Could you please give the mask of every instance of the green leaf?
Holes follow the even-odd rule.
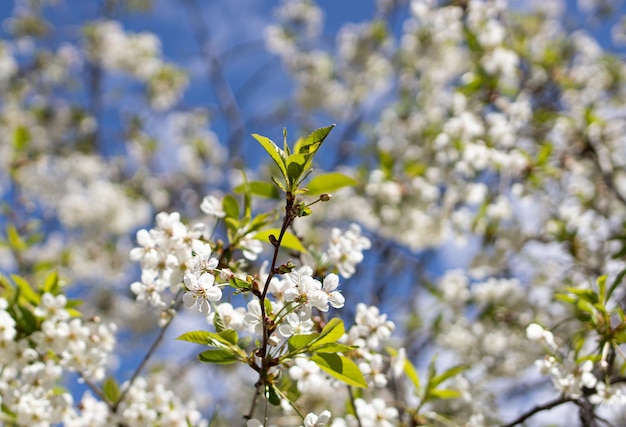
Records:
[[[229,284],[233,287],[240,290],[250,290],[251,288],[251,284],[246,281],[239,278],[235,276],[232,276],[229,281]]]
[[[546,144],[542,145],[538,153],[537,154],[537,162],[536,160],[537,165],[545,165],[548,160],[553,148],[552,144],[548,143],[544,143]]]
[[[0,275],[0,296],[4,298],[5,300],[9,301],[13,299],[16,293],[15,289],[10,282],[7,277],[6,277],[1,274]]]
[[[224,220],[228,233],[229,240],[233,241],[232,240],[239,230],[241,225],[239,220],[233,218],[227,217]]]
[[[287,129],[285,128],[283,128],[283,139],[284,151],[286,154],[286,156],[290,156],[291,155],[291,151],[287,141]]]
[[[238,219],[240,215],[239,203],[236,198],[231,195],[226,195],[223,199],[223,208],[225,213],[228,218]]]
[[[294,191],[297,190],[293,186],[299,182],[301,177],[305,170],[305,166],[307,162],[307,158],[303,155],[296,152],[287,158],[287,171],[288,181],[290,184],[290,191]]]
[[[50,293],[54,295],[58,294],[60,290],[58,273],[56,271],[52,271],[46,278],[42,286],[42,291],[45,293]]]
[[[188,332],[183,334],[176,339],[179,340],[205,345],[208,345],[212,343],[212,334],[208,331],[194,331]]]
[[[342,320],[338,318],[332,318],[324,327],[320,333],[318,338],[312,346],[312,348],[329,343],[334,343],[343,337],[345,331],[344,324]]]
[[[275,185],[282,191],[286,193],[287,191],[287,187],[286,189],[285,185],[280,182],[274,177],[272,176],[271,178]]]
[[[362,388],[367,388],[367,384],[361,372],[356,364],[351,360],[344,356],[330,353],[311,354],[310,360],[317,364],[321,369],[337,379],[349,385]]]
[[[335,125],[332,125],[327,127],[318,129],[309,135],[307,138],[298,140],[295,145],[294,153],[304,155],[305,161],[302,165],[302,170],[306,172],[310,170],[314,157],[324,140]]]
[[[458,390],[450,389],[437,389],[433,390],[430,390],[428,394],[430,396],[429,397],[441,399],[448,399],[457,398],[461,396],[461,394]]]
[[[110,376],[104,381],[102,390],[105,396],[110,403],[115,404],[117,403],[120,397],[120,391],[119,386],[117,382],[113,377]]]
[[[307,138],[298,140],[295,145],[294,152],[300,154],[307,154],[311,157],[318,151],[321,145],[330,132],[335,126],[333,123],[332,125],[318,129],[312,132]]]
[[[16,151],[23,151],[27,146],[30,141],[31,137],[29,130],[23,126],[19,126],[15,129],[14,136],[14,146]]]
[[[252,341],[252,336],[247,335],[240,338],[237,344],[238,347],[243,350],[244,349],[248,348]]]
[[[344,354],[357,349],[359,347],[336,343],[327,343],[319,345],[316,343],[311,347],[311,351],[313,351],[316,353],[344,353]]]
[[[290,400],[291,402],[295,402],[300,397],[300,393],[297,387],[297,382],[293,380],[287,375],[281,375],[280,382],[278,388],[286,399]]]
[[[9,310],[12,314],[12,316],[15,320],[19,330],[26,336],[30,335],[38,329],[38,322],[36,316],[27,308],[20,305],[13,305]]]
[[[226,330],[226,328],[223,320],[219,312],[220,311],[214,310],[213,327],[214,325],[215,330],[219,333],[225,330]]]
[[[455,376],[469,368],[469,366],[465,365],[460,365],[453,367],[438,375],[431,378],[429,382],[429,388],[434,388],[448,379]]]
[[[211,349],[203,352],[198,355],[198,359],[203,362],[207,363],[224,364],[229,364],[234,363],[238,361],[237,354],[231,350],[225,349]]]
[[[408,358],[405,360],[404,367],[404,371],[407,376],[414,386],[417,393],[418,389],[419,391],[420,382],[418,373],[416,369],[409,359]]]
[[[8,242],[11,248],[18,252],[24,251],[27,247],[25,241],[21,237],[18,232],[16,228],[13,224],[7,224],[6,230]]]
[[[260,143],[276,164],[279,168],[284,178],[287,179],[287,171],[285,161],[285,155],[284,151],[279,148],[275,143],[268,138],[257,134],[252,134],[253,137]]]
[[[252,213],[252,200],[250,191],[245,191],[244,194],[244,218],[249,221],[251,219]],[[244,182],[244,186],[248,186],[247,176],[246,176],[244,172],[242,172]]]
[[[332,172],[316,176],[307,184],[308,194],[311,195],[319,195],[325,193],[331,193],[341,188],[348,186],[354,186],[358,184],[356,180],[338,172]]]
[[[296,236],[289,232],[285,232],[281,242],[281,246],[289,249],[304,253],[308,252],[307,250]],[[274,235],[277,239],[280,234],[280,228],[272,228],[256,233],[252,238],[265,242],[269,242],[269,236]]]
[[[238,342],[239,339],[238,334],[235,330],[231,329],[227,329],[220,332],[219,331],[219,336],[225,340],[229,343],[236,346]]]
[[[266,396],[268,400],[271,404],[275,406],[279,406],[281,402],[280,396],[275,388],[272,384],[270,384],[266,386]]]
[[[600,301],[603,305],[606,301],[605,299],[606,293],[606,282],[607,276],[605,275],[601,275],[596,281],[596,283],[598,287],[598,293],[600,300]]]
[[[578,300],[572,296],[568,294],[560,293],[558,293],[554,295],[554,299],[568,304],[574,304]]]
[[[80,311],[73,308],[67,308],[66,310],[72,318],[77,318],[82,316],[82,314]]]
[[[619,273],[617,275],[613,282],[609,288],[607,293],[606,300],[608,301],[617,287],[622,281],[626,275],[626,268]]]
[[[41,297],[31,286],[25,279],[19,276],[12,274],[11,277],[14,282],[17,286],[19,290],[21,295],[29,302],[34,305],[39,305]]]
[[[404,372],[415,387],[415,391],[418,392],[420,384],[419,376],[416,369],[409,359],[405,358],[403,369]],[[386,350],[392,357],[397,357],[398,351],[391,347],[387,347]]]
[[[599,298],[595,291],[591,289],[587,289],[571,287],[566,287],[565,290],[575,295],[580,299],[592,304],[599,302]]]
[[[295,335],[291,336],[288,340],[288,344],[289,352],[292,353],[297,351],[300,352],[308,351],[309,346],[311,342],[312,342],[319,337],[319,334],[316,333],[312,334],[305,334]]]
[[[276,212],[272,211],[273,212],[262,213],[255,216],[252,220],[247,227],[248,233],[253,233],[251,232],[257,231],[275,221],[277,217]]]
[[[278,190],[275,186],[268,182],[260,181],[253,181],[248,183],[247,187],[251,194],[262,197],[274,199],[280,199],[280,194]],[[246,190],[246,184],[240,184],[239,186],[235,187],[234,192],[239,193],[244,193]]]

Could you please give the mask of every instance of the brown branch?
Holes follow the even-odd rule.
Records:
[[[250,412],[243,417],[246,419],[251,419],[262,388],[266,385],[267,375],[271,366],[267,357],[270,332],[270,326],[265,307],[265,300],[269,289],[269,285],[276,272],[276,266],[281,243],[286,231],[296,217],[293,206],[295,201],[295,197],[291,193],[287,193],[286,199],[285,214],[280,232],[277,238],[270,240],[274,248],[274,252],[270,268],[262,292],[255,289],[255,294],[259,300],[260,307],[263,326],[263,333],[261,349],[256,353],[261,359],[261,367],[253,366],[253,368],[259,372],[259,380],[255,385],[256,388],[250,411]]]
[[[80,377],[82,382],[87,385],[90,390],[103,402],[112,410],[114,409],[114,402],[111,402],[105,395],[102,390],[81,372],[79,370],[78,374]]]
[[[154,341],[144,356],[141,362],[133,373],[127,385],[121,393],[119,397],[112,407],[112,412],[116,412],[120,404],[124,399],[135,381],[149,360],[154,354],[156,350],[164,338],[165,334],[175,317],[173,314],[164,326],[162,327]],[[175,311],[180,306],[182,301],[180,297],[183,293],[180,290],[174,300],[175,302],[169,307],[173,307]]]
[[[558,398],[548,402],[542,405],[537,406],[525,413],[519,416],[518,418],[511,422],[502,426],[503,427],[513,427],[517,425],[522,423],[529,418],[540,412],[554,408],[562,404],[570,402],[575,402],[575,400],[570,397],[562,396]]]
[[[593,154],[593,160],[599,171],[604,183],[614,196],[618,200],[626,207],[626,197],[622,195],[616,185],[612,174],[613,168],[609,155],[603,151],[601,146],[595,144],[590,138],[586,138],[587,145]]]

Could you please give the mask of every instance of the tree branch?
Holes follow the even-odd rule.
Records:
[[[539,406],[537,406],[525,413],[519,416],[518,418],[511,422],[502,426],[503,427],[513,427],[517,425],[522,423],[529,418],[540,412],[554,408],[562,404],[576,401],[570,397],[563,396]]]
[[[135,381],[164,338],[166,332],[174,319],[173,315],[162,328],[152,344],[144,356],[140,364],[135,370],[128,383],[111,409],[115,413],[129,391]],[[183,291],[179,291],[174,300],[175,302],[169,307],[173,306],[174,310],[181,305],[182,299],[179,299]]]

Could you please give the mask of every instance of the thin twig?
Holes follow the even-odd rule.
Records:
[[[256,407],[257,402],[261,392],[261,390],[259,386],[255,386],[255,391],[249,412],[245,415],[244,414],[244,419],[248,420],[251,419]]]
[[[356,408],[354,395],[353,392],[352,387],[348,385],[347,387],[348,389],[349,394],[350,402],[354,411],[354,415],[356,419],[358,427],[363,427]]]
[[[141,362],[132,375],[127,385],[121,393],[118,399],[114,404],[112,408],[112,412],[116,412],[120,404],[124,399],[135,381],[164,338],[165,334],[175,317],[173,314],[164,326],[162,327],[154,341],[144,356]],[[173,306],[174,310],[181,305],[182,299],[179,298],[182,293],[180,290],[175,298]]]
[[[115,403],[110,401],[105,395],[101,389],[89,379],[85,377],[83,373],[79,371],[78,373],[83,383],[87,385],[88,387],[99,399],[107,404],[112,411]]]
[[[604,147],[597,145],[588,137],[586,143],[593,153],[595,158],[593,160],[597,167],[607,188],[612,192],[616,199],[626,206],[626,198],[616,186],[613,175],[613,167],[611,163],[610,157],[606,151],[608,151]]]
[[[256,353],[261,359],[261,366],[256,369],[259,373],[259,380],[255,386],[256,390],[251,407],[250,412],[243,417],[246,419],[252,418],[256,403],[262,389],[266,384],[267,374],[270,367],[268,364],[268,347],[270,331],[265,306],[265,300],[269,289],[269,285],[275,273],[278,256],[282,240],[287,230],[295,218],[293,210],[293,206],[295,198],[291,193],[287,193],[285,210],[285,214],[279,236],[272,243],[274,250],[272,261],[262,292],[257,295],[260,305],[263,328],[263,337],[260,351]]]
[[[502,426],[503,427],[512,427],[522,423],[529,418],[540,412],[545,410],[549,410],[562,404],[576,401],[570,397],[563,396],[546,403],[542,405],[537,406],[525,413],[519,416],[518,418],[511,422]]]

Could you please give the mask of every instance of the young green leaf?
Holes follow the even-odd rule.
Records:
[[[338,172],[331,172],[314,177],[306,186],[309,195],[319,195],[325,193],[331,193],[341,188],[348,186],[354,186],[358,184],[356,180]]]
[[[271,404],[275,406],[279,406],[281,402],[280,396],[275,388],[272,384],[268,384],[266,387],[266,396],[268,400]]]
[[[323,370],[335,378],[349,385],[362,388],[367,388],[367,384],[361,372],[356,364],[351,360],[346,357],[330,353],[312,354],[310,359],[315,363]]]
[[[249,182],[247,187],[251,194],[262,197],[274,199],[280,199],[280,194],[278,190],[275,186],[268,182],[260,181],[253,181]],[[234,193],[244,193],[246,190],[246,184],[241,184],[234,188]]]
[[[416,392],[419,390],[420,382],[418,373],[416,369],[409,359],[408,358],[405,360],[404,367],[404,371],[407,376],[414,386]]]
[[[450,389],[436,389],[428,391],[428,396],[431,398],[444,399],[448,399],[457,398],[461,396],[461,394],[458,390]]]
[[[294,149],[295,153],[303,154],[307,154],[313,156],[319,149],[321,145],[330,132],[335,126],[335,124],[326,127],[320,128],[312,132],[309,136],[304,139],[301,139],[296,142]]]
[[[624,269],[618,273],[613,282],[609,288],[606,295],[606,300],[608,301],[611,297],[616,288],[617,288],[622,281],[626,275],[626,268]]]
[[[228,217],[227,216],[224,220],[229,236],[229,240],[232,240],[233,236],[235,236],[239,230],[241,226],[240,221],[234,218]]]
[[[111,404],[115,404],[118,402],[120,395],[120,391],[119,386],[117,382],[113,377],[110,376],[106,378],[103,384],[102,389],[104,395]]]
[[[31,139],[30,133],[27,127],[23,126],[18,126],[15,130],[13,140],[16,151],[20,151],[25,150],[27,146]]]
[[[27,301],[34,305],[39,305],[41,297],[31,286],[25,279],[19,276],[12,274],[11,277],[13,281],[17,286],[20,292],[20,295],[24,297]]]
[[[307,334],[293,335],[289,338],[288,343],[289,352],[293,353],[297,351],[300,352],[304,352],[308,351],[310,343],[319,337],[319,334],[316,333],[312,334]]]
[[[281,242],[281,246],[289,249],[304,253],[307,253],[307,250],[296,236],[289,232],[284,232],[283,238]],[[252,238],[265,242],[269,242],[269,236],[272,235],[278,237],[280,233],[280,229],[276,228],[272,228],[256,233]]]
[[[605,298],[606,296],[606,284],[607,276],[605,275],[601,275],[596,281],[596,283],[598,287],[598,294],[600,302],[600,303],[605,304],[606,302]]]
[[[285,152],[287,157],[291,155],[291,151],[287,141],[287,129],[285,128],[283,128],[283,138],[284,152]]]
[[[275,143],[268,138],[257,134],[251,135],[259,142],[278,166],[282,174],[285,179],[287,178],[287,172],[285,160],[285,155],[284,151],[279,148]]]
[[[203,352],[198,355],[198,359],[203,362],[207,363],[224,364],[229,364],[234,363],[238,361],[237,355],[234,351],[227,349],[211,349]]]
[[[213,323],[215,330],[219,333],[225,330],[226,330],[225,324],[219,312],[220,311],[214,309],[214,314]]]
[[[306,173],[310,170],[313,162],[313,158],[321,146],[324,140],[335,125],[332,125],[327,127],[318,129],[309,135],[307,138],[298,140],[295,145],[294,152],[304,156],[305,161],[302,165],[302,170]],[[297,183],[291,183],[294,184],[298,184],[305,178],[301,178]]]
[[[354,350],[359,347],[336,343],[327,343],[319,345],[315,343],[311,347],[311,351],[314,351],[316,353],[347,353]]]
[[[51,271],[46,278],[42,286],[42,291],[45,293],[50,293],[56,295],[60,290],[58,273],[55,271]]]
[[[279,182],[276,178],[272,176],[271,178],[275,185],[282,191],[286,193],[287,191],[287,189],[283,183]]]
[[[37,319],[33,313],[27,308],[23,306],[19,305],[13,305],[9,310],[16,322],[18,330],[27,336],[34,332],[34,331],[38,329],[38,323]]]
[[[16,228],[13,224],[8,224],[6,228],[7,237],[9,245],[13,249],[17,252],[21,252],[27,248],[26,242],[22,238]]]
[[[403,368],[404,373],[405,373],[415,388],[415,391],[418,392],[419,390],[420,382],[418,373],[416,369],[409,359],[405,357]],[[386,351],[393,357],[398,357],[398,351],[391,347],[386,347]]]
[[[223,208],[225,213],[228,218],[238,219],[240,217],[240,213],[239,204],[236,198],[231,195],[226,195],[223,199]]]
[[[211,333],[207,331],[192,331],[183,334],[176,339],[179,340],[205,345],[209,345],[212,342]]]
[[[345,331],[343,320],[336,318],[332,318],[324,327],[320,333],[318,339],[316,339],[312,346],[312,348],[323,345],[329,343],[335,343],[344,335]]]
[[[226,329],[224,330],[219,332],[218,335],[229,343],[233,345],[237,345],[239,338],[238,339],[238,334],[235,330],[231,329]]]
[[[297,190],[294,186],[298,184],[301,180],[302,176],[305,171],[305,166],[307,162],[307,157],[299,153],[295,153],[287,158],[287,167],[288,181],[290,185],[290,191],[293,192]]]
[[[246,281],[239,278],[235,276],[232,276],[229,281],[230,286],[234,287],[235,289],[242,290],[251,290],[251,284]]]
[[[429,387],[434,388],[448,379],[455,376],[469,368],[467,365],[458,365],[447,370],[441,374],[435,376],[430,379],[429,383]]]

